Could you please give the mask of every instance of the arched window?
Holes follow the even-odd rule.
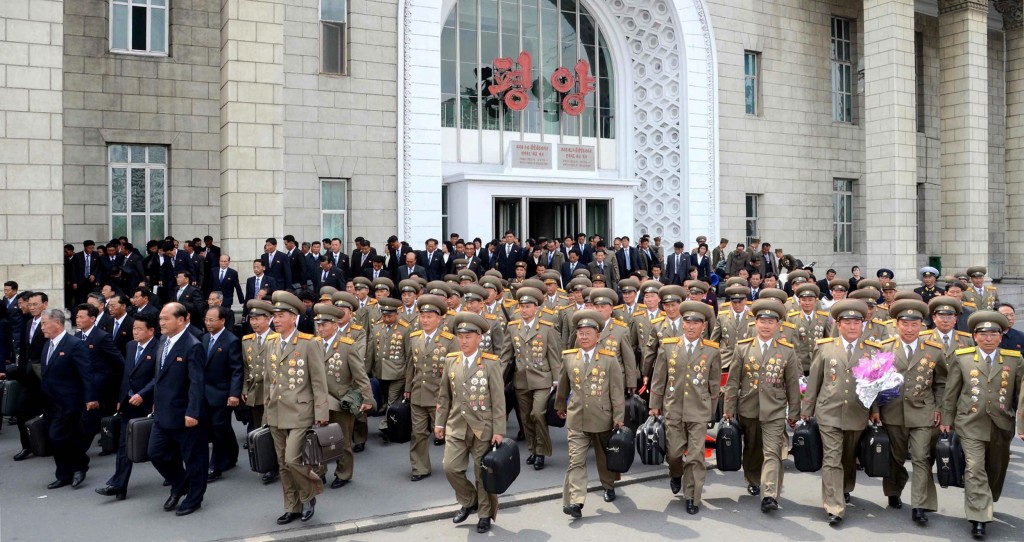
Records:
[[[613,140],[615,136],[614,72],[605,36],[595,19],[578,0],[459,0],[449,15],[442,31],[441,69],[442,103],[442,128],[455,128],[456,142],[463,150],[479,141],[482,150],[492,142],[519,140],[591,144],[606,147],[599,140]],[[522,51],[531,56],[529,83],[516,107],[510,107],[506,91],[491,94],[502,75],[494,59],[510,58],[516,71]],[[552,75],[563,66],[578,81],[577,63],[586,61],[586,74],[594,79],[591,90],[579,101],[580,85],[560,92],[552,82]],[[501,162],[499,149],[497,160],[489,159],[486,149],[478,153],[463,151],[458,155],[461,162]],[[614,155],[600,161],[602,168],[614,163]],[[578,111],[582,103],[582,111],[574,115],[566,111]]]

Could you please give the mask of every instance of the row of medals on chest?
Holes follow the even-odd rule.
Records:
[[[688,368],[693,371],[692,385],[696,387],[701,385],[705,382],[707,378],[706,374],[708,370],[706,354],[701,354],[699,360],[689,365]],[[677,371],[676,367],[680,350],[684,348],[680,342],[679,347],[672,350],[668,362],[668,386],[669,392],[674,392],[676,388],[675,384]],[[690,380],[691,374],[687,371],[685,378]]]
[[[974,413],[978,412],[979,395],[981,394],[980,381],[980,372],[978,368],[974,368],[969,371],[971,390],[970,388],[971,400],[970,412]],[[1006,411],[1008,387],[1009,387],[1010,368],[1003,365],[1000,359],[1001,370],[1000,374],[999,405],[999,410]],[[979,356],[975,353],[974,360],[977,364],[979,360]]]
[[[467,399],[473,411],[487,411],[487,406],[485,400],[488,396],[487,387],[488,381],[482,368],[482,363],[478,356],[476,364],[476,371],[470,380],[469,385],[470,394]],[[456,374],[454,369],[449,370],[449,376],[453,389],[455,386]]]
[[[293,390],[299,385],[304,383],[305,368],[306,361],[299,358],[299,352],[293,352],[292,356],[287,361],[287,363],[282,362],[282,368],[287,367],[288,381],[288,389]],[[278,364],[278,358],[276,354],[270,354],[271,370],[277,374]],[[277,384],[277,379],[272,383]]]

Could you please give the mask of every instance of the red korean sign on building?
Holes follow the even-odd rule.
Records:
[[[494,79],[495,83],[487,87],[490,95],[501,95],[506,106],[513,111],[523,111],[529,103],[528,91],[532,90],[532,57],[529,52],[522,51],[515,60],[507,57],[494,59],[495,74]],[[550,80],[554,90],[563,96],[561,103],[563,111],[568,115],[578,116],[585,110],[585,96],[594,91],[596,79],[589,74],[590,66],[586,60],[581,59],[574,65],[574,72],[565,67],[559,67],[553,73]]]

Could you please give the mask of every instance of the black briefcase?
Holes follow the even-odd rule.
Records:
[[[641,461],[645,465],[661,465],[665,460],[665,456],[667,448],[665,431],[664,418],[660,417],[650,416],[640,427],[635,436],[635,445]]]
[[[343,452],[343,432],[339,423],[331,423],[325,426],[312,427],[304,433],[304,443],[302,451],[303,463],[307,465],[318,466],[339,459]]]
[[[264,474],[278,470],[278,462],[270,427],[265,425],[248,433],[247,438],[249,460],[251,470],[258,473]]]
[[[715,443],[715,447],[717,466],[718,470],[729,472],[741,470],[742,464],[742,441],[740,428],[735,421],[727,421],[724,418],[719,424]]]
[[[884,426],[869,424],[862,433],[859,443],[858,460],[866,475],[870,477],[889,477],[891,461],[892,462],[889,438]]]
[[[234,408],[234,416],[237,421],[247,426],[252,423],[252,407],[245,404],[240,404]]]
[[[115,413],[114,415],[103,417],[100,421],[100,436],[99,440],[102,453],[107,454],[115,453],[118,450],[121,427],[121,413]]]
[[[614,430],[609,438],[605,451],[606,457],[606,466],[609,471],[619,473],[624,473],[628,471],[633,463],[636,455],[635,444],[635,435],[633,430],[627,426]]]
[[[28,421],[25,426],[29,441],[29,449],[36,457],[42,457],[51,455],[49,443],[49,422],[45,419],[43,414]]]
[[[126,454],[128,459],[134,463],[141,463],[149,461],[148,450],[150,437],[153,425],[155,421],[151,414],[150,416],[137,418],[128,421],[127,425],[126,440]]]
[[[387,411],[387,425],[384,431],[385,436],[388,441],[398,443],[410,442],[412,433],[411,404],[406,400],[403,401],[392,404]]]
[[[553,427],[565,427],[566,420],[558,416],[555,404],[555,399],[557,394],[557,390],[551,390],[548,397],[546,415],[545,414],[547,425]]]
[[[497,445],[493,445],[491,450],[486,453],[481,460],[481,476],[485,490],[490,494],[498,495],[506,492],[520,473],[520,456],[516,442],[512,439],[508,439]]]
[[[21,396],[21,386],[20,382],[12,380],[5,380],[0,385],[0,416],[11,416],[15,415]]]
[[[964,488],[964,474],[966,466],[965,457],[959,437],[955,432],[941,434],[936,444],[935,453],[937,479],[941,488],[953,487]]]
[[[811,418],[807,421],[798,425],[793,434],[792,454],[796,468],[802,472],[816,472],[822,469],[823,461],[823,447],[819,428],[815,419]]]
[[[630,428],[635,433],[638,428],[646,421],[649,411],[646,402],[637,394],[633,394],[625,400],[625,410],[624,425]]]

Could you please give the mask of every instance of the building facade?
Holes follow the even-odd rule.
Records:
[[[244,274],[268,237],[290,233],[303,240],[362,235],[378,246],[392,233],[414,245],[452,232],[487,239],[511,230],[521,237],[597,233],[607,236],[649,234],[688,243],[698,235],[741,241],[756,236],[818,266],[893,267],[899,280],[912,280],[916,267],[937,257],[949,271],[986,263],[995,278],[1013,278],[1024,263],[1024,44],[1020,0],[814,0],[6,0],[0,4],[0,138],[1,275],[37,289],[60,289],[60,245],[127,235],[136,245],[154,237],[214,235]]]

